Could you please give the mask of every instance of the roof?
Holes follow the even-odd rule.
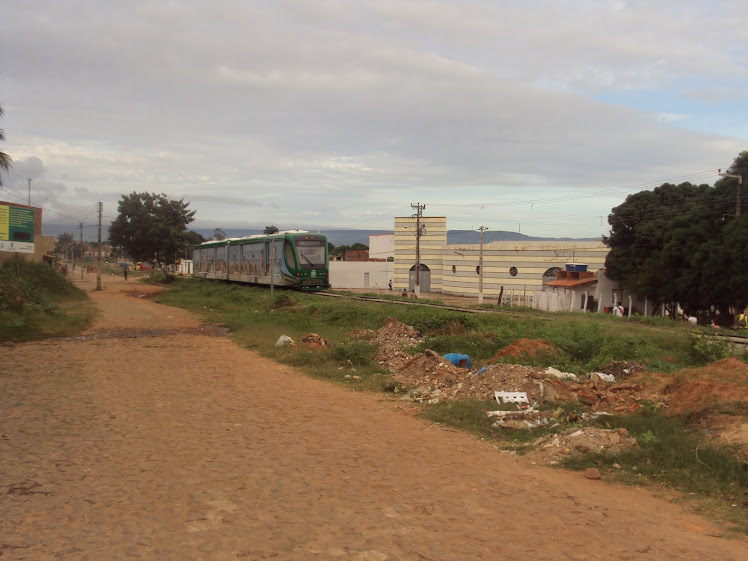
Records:
[[[564,279],[554,280],[544,283],[549,286],[554,286],[571,288],[579,286],[592,284],[597,283],[597,278],[593,278],[577,279]]]

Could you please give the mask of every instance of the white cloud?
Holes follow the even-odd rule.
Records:
[[[746,92],[746,34],[739,25],[743,7],[736,2],[558,2],[420,1],[277,1],[155,2],[72,0],[67,4],[39,0],[32,3],[11,2],[0,22],[0,87],[7,141],[3,149],[17,160],[40,159],[49,181],[68,186],[67,208],[103,200],[111,210],[122,193],[150,190],[192,200],[200,221],[287,221],[290,228],[313,220],[322,226],[355,227],[361,215],[381,229],[391,227],[391,216],[407,212],[412,198],[444,204],[456,221],[471,219],[463,203],[511,202],[533,190],[552,189],[570,193],[639,184],[729,165],[748,138],[726,138],[719,127],[708,128],[716,98],[746,104],[736,92]],[[601,103],[592,96],[643,89],[663,99],[656,110]],[[574,213],[578,204],[555,205],[555,213]],[[698,118],[701,133],[680,128]],[[697,104],[686,112],[676,105],[684,100]],[[22,178],[6,187],[22,190]]]

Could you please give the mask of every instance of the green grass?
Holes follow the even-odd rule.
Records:
[[[97,312],[85,293],[74,285],[70,280],[47,265],[22,261],[17,264],[13,259],[4,263],[0,268],[0,341],[22,341],[50,337],[71,335],[85,329],[93,320]]]

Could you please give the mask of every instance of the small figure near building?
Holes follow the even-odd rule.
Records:
[[[124,267],[123,272],[124,276],[124,280],[127,281],[128,277],[128,266]]]
[[[393,288],[392,281],[390,278],[388,285],[389,291],[393,291]]]

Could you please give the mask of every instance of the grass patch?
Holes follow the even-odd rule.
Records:
[[[49,337],[71,335],[85,329],[93,320],[97,311],[84,292],[76,287],[71,281],[48,265],[23,261],[8,261],[0,266],[0,341],[23,341]]]

